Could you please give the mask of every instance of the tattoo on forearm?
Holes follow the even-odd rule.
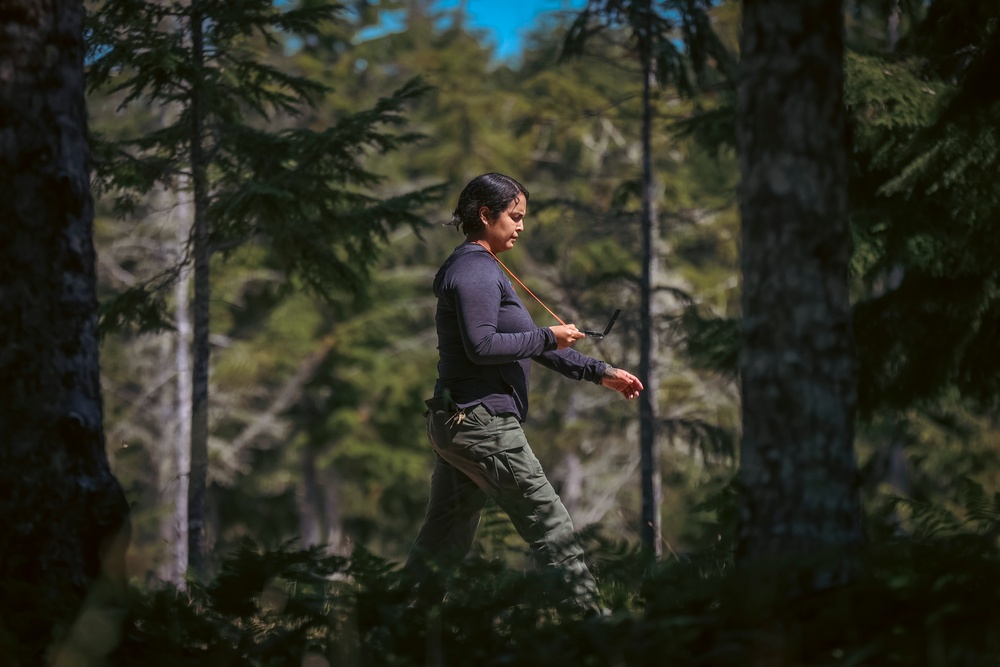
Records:
[[[614,377],[617,369],[610,365],[606,365],[603,375],[606,377]]]

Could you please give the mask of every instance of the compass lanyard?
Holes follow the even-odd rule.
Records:
[[[496,255],[490,248],[477,241],[475,243],[487,250],[507,273],[530,295],[551,315],[561,324],[565,326],[566,323],[560,318],[539,299]]]

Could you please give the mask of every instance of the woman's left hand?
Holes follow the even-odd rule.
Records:
[[[615,368],[609,365],[606,368],[603,376],[601,380],[602,385],[619,392],[627,399],[631,400],[637,397],[642,389],[644,388],[641,382],[637,377],[630,373],[621,369]]]

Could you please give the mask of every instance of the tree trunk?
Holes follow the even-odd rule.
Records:
[[[166,191],[156,202],[159,207],[170,212],[166,219],[167,226],[173,226],[176,242],[170,255],[170,262],[180,267],[174,289],[175,331],[162,333],[161,368],[170,375],[159,394],[159,422],[157,432],[158,493],[164,508],[159,520],[159,535],[163,553],[158,563],[157,576],[161,581],[168,582],[181,590],[185,590],[188,565],[188,517],[187,513],[190,460],[191,400],[191,376],[190,267],[184,264],[187,244],[191,230],[192,207],[184,178],[180,184]]]
[[[563,456],[552,477],[560,482],[558,491],[559,496],[570,515],[575,518],[580,514],[584,497],[583,490],[585,474],[584,467],[579,455],[574,451],[566,451]]]
[[[766,562],[859,544],[862,539],[857,469],[853,446],[856,380],[848,286],[849,236],[847,212],[848,148],[843,101],[843,23],[840,0],[752,0],[744,3],[737,127],[741,171],[743,350],[741,362],[743,431],[739,476],[743,491],[737,557],[741,562]],[[826,573],[836,578],[845,571],[836,567]]]
[[[3,529],[0,545],[0,644],[6,665],[41,665],[43,653],[55,637],[55,656],[90,660],[112,649],[117,639],[115,629],[89,636],[90,647],[77,643],[79,630],[70,625],[87,595],[89,612],[96,611],[95,584],[106,579],[124,583],[124,555],[128,529],[128,504],[110,469],[105,449],[98,364],[95,264],[83,70],[83,3],[76,1],[5,0],[0,21],[0,323],[0,490],[0,513]]]
[[[307,444],[303,448],[300,460],[303,482],[299,492],[300,528],[301,540],[305,546],[314,546],[323,545],[332,553],[343,554],[343,533],[341,524],[342,518],[339,498],[341,482],[335,471],[317,469],[317,449]]]
[[[192,330],[190,314],[190,297],[191,271],[189,266],[182,266],[175,288],[176,336],[176,430],[171,455],[176,476],[173,486],[173,511],[171,515],[171,538],[169,543],[170,581],[180,589],[185,589],[189,558],[189,531],[188,512],[192,443],[192,400],[193,392],[191,350]],[[176,226],[178,246],[178,261],[182,262],[192,227],[192,208],[188,192],[182,187],[179,191]]]
[[[657,437],[656,382],[656,340],[653,317],[653,285],[657,260],[657,228],[654,207],[655,190],[652,170],[651,143],[652,114],[651,109],[651,88],[654,76],[650,48],[640,49],[643,63],[642,182],[642,271],[640,289],[640,352],[639,377],[645,388],[639,397],[640,426],[641,492],[642,502],[640,535],[643,552],[658,560],[662,554],[660,499],[662,494]]]
[[[188,557],[190,571],[197,576],[206,575],[206,516],[209,424],[208,412],[210,346],[209,342],[210,256],[207,210],[209,204],[204,150],[203,105],[200,75],[205,57],[200,13],[194,11],[191,18],[191,37],[192,59],[195,70],[195,83],[191,90],[190,113],[192,118],[190,152],[194,213],[192,247],[194,262],[193,339],[193,363],[191,403],[191,438],[190,471],[188,482]]]
[[[887,20],[887,41],[886,45],[888,53],[894,53],[899,39],[899,31],[902,13],[900,0],[892,0],[889,13]]]
[[[301,480],[297,490],[297,497],[299,509],[299,532],[300,540],[305,547],[319,546],[323,541],[323,536],[325,521],[323,502],[323,490],[318,478],[316,466],[316,450],[307,443],[302,446],[300,457]]]
[[[348,554],[349,550],[345,548],[345,541],[342,523],[342,510],[340,498],[341,478],[335,470],[327,469],[323,475],[323,490],[325,525],[323,535],[323,540],[329,547],[331,552],[344,555]]]

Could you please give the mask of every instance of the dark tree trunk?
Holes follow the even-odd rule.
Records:
[[[743,494],[737,556],[742,562],[773,560],[857,544],[862,540],[856,460],[853,447],[856,381],[848,286],[849,236],[847,212],[848,147],[843,102],[843,44],[842,3],[838,0],[749,0],[744,3],[737,127],[741,174],[743,309],[742,403],[743,436],[739,476]]]
[[[0,542],[0,652],[6,665],[41,664],[40,654],[54,641],[62,647],[52,650],[84,655],[72,645],[72,621],[102,575],[122,584],[124,580],[124,548],[127,541],[128,505],[106,459],[99,378],[94,256],[83,69],[83,3],[76,0],[5,0],[0,13],[0,379],[0,515],[3,527]],[[92,637],[96,653],[112,649],[115,637]]]
[[[210,262],[209,233],[207,211],[209,202],[204,147],[202,84],[201,72],[204,58],[204,50],[201,18],[199,12],[193,12],[191,20],[191,44],[196,81],[191,93],[190,110],[192,124],[190,152],[194,212],[192,243],[194,266],[193,330],[193,356],[191,410],[192,423],[191,432],[190,473],[188,483],[188,562],[190,571],[197,576],[206,576],[208,438],[209,434],[208,406],[210,350],[209,336]]]

